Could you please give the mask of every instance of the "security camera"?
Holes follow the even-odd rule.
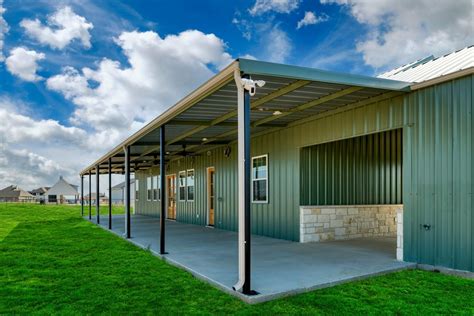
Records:
[[[252,79],[242,78],[241,81],[243,86],[245,90],[249,91],[250,96],[254,96],[256,92],[256,85],[260,87],[262,87],[265,85],[265,81],[261,80],[253,81]]]

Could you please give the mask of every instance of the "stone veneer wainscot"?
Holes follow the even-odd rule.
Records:
[[[316,242],[332,240],[341,240],[354,239],[364,237],[397,237],[397,260],[403,260],[403,205],[345,205],[341,206],[300,206],[300,242],[304,243],[309,242]]]

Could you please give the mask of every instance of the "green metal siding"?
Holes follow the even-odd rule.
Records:
[[[404,204],[404,255],[406,260],[464,270],[474,271],[474,214],[473,185],[474,169],[473,165],[474,129],[472,120],[473,104],[473,89],[474,81],[472,75],[416,91],[406,96],[404,104],[406,126],[404,132],[404,184],[403,188]],[[422,229],[423,224],[432,225],[430,230]]]
[[[299,240],[300,173],[300,148],[307,146],[400,128],[403,124],[403,97],[398,97],[356,108],[350,108],[303,123],[253,138],[251,148],[252,156],[268,154],[269,162],[269,204],[252,204],[252,232],[256,234],[297,241]],[[215,226],[219,229],[237,230],[237,147],[233,143],[230,157],[224,157],[222,148],[212,150],[209,156],[205,153],[200,156],[173,161],[168,168],[167,173],[177,175],[179,171],[194,168],[196,173],[195,202],[177,202],[177,220],[205,226],[207,213],[206,184],[206,167],[215,166],[216,195]],[[159,201],[146,202],[145,182],[148,171],[136,174],[140,182],[140,192],[137,204],[137,214],[159,216]],[[154,168],[150,172],[158,175],[159,168]]]
[[[338,141],[302,148],[301,153],[301,186],[300,197],[302,205],[345,205],[368,204],[402,204],[402,197],[401,193],[402,183],[401,173],[402,169],[402,130],[398,129],[380,133],[376,133]]]

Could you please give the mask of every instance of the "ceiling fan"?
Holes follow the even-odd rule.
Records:
[[[175,155],[185,157],[192,157],[199,156],[201,155],[193,152],[186,151],[186,144],[183,144],[182,147],[183,148],[182,151],[176,152]]]

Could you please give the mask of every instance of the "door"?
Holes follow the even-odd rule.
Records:
[[[214,226],[215,218],[215,172],[214,167],[209,167],[207,170],[207,190],[208,212],[208,225],[210,226]]]
[[[176,219],[176,175],[168,175],[167,178],[167,197],[168,195],[167,204],[168,210],[167,214],[167,218],[170,219]]]

